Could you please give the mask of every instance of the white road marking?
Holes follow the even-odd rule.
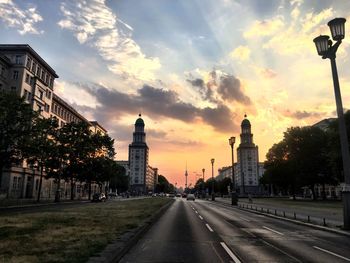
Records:
[[[245,221],[249,222],[251,221],[243,217],[238,217],[241,219]]]
[[[206,226],[209,230],[210,232],[214,232],[212,228],[207,224],[206,225]]]
[[[262,243],[263,242],[268,245],[284,254],[293,259],[297,262],[301,263],[303,262],[293,256],[282,250],[268,242],[266,240],[262,239]]]
[[[196,214],[199,214],[197,213],[199,212],[195,211]]]
[[[263,215],[255,215],[259,217],[264,217],[265,219],[265,216]]]
[[[241,262],[236,256],[227,246],[224,242],[220,242],[220,243],[225,250],[229,255],[235,263],[241,263]]]
[[[199,215],[199,217],[202,221],[203,219],[203,217]]]
[[[345,261],[349,261],[350,263],[350,259],[337,254],[333,252],[329,251],[325,249],[319,248],[321,247],[313,246],[314,248],[324,252],[332,255],[345,260]]]
[[[277,231],[265,226],[262,227],[264,228],[271,231],[280,235],[284,235],[284,234],[278,231]]]

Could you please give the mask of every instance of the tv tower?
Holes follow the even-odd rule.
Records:
[[[186,160],[186,165],[185,178],[185,191],[187,188],[187,179],[188,175],[187,166],[187,162]]]

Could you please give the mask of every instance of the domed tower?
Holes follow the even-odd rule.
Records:
[[[258,147],[253,142],[253,135],[251,131],[251,124],[246,115],[244,115],[244,118],[241,124],[241,132],[240,137],[241,141],[237,150],[237,167],[235,170],[235,176],[236,184],[239,188],[240,195],[254,194],[259,192],[259,183],[258,162],[259,164],[258,155]]]
[[[250,122],[247,118],[247,116],[245,113],[244,118],[244,119],[241,124],[241,136],[240,134],[241,139],[241,143],[249,145],[251,144],[255,145],[253,143],[253,134],[251,132],[251,126]]]
[[[130,183],[131,191],[137,194],[146,193],[146,176],[147,176],[149,149],[146,143],[146,134],[144,131],[145,124],[139,113],[139,117],[136,121],[134,125],[135,129],[133,133],[133,142],[129,146],[129,154],[130,176]]]

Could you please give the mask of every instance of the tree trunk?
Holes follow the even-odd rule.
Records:
[[[55,195],[55,202],[60,202],[60,190],[61,192],[60,185],[60,179],[61,181],[60,175],[58,178],[57,187]]]
[[[74,187],[75,185],[73,177],[71,179],[71,188],[70,199],[73,200],[74,200],[74,196],[75,198],[74,193]]]
[[[88,196],[88,200],[91,200],[91,189],[92,191],[91,186],[91,181],[89,181],[88,185],[89,183]]]
[[[322,199],[325,200],[326,200],[325,186],[325,183],[323,183],[322,186]]]
[[[40,202],[40,199],[42,186],[43,170],[43,164],[41,164],[40,178],[38,191],[37,196],[37,202]]]
[[[313,184],[310,188],[311,188],[312,195],[312,199],[315,201],[316,200],[316,196],[314,186]]]

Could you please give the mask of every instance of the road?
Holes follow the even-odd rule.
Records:
[[[120,262],[237,262],[328,262],[350,262],[350,237],[343,236],[272,218],[229,207],[225,205],[202,200],[187,201],[178,197],[173,205],[164,214],[124,257]]]

